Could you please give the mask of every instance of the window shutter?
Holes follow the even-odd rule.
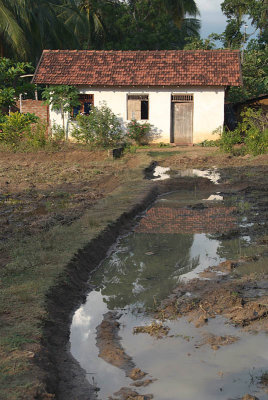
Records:
[[[134,120],[132,119],[140,120],[141,118],[141,101],[139,100],[132,99],[128,99],[128,120]]]

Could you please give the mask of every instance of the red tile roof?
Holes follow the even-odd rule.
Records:
[[[44,50],[32,82],[42,84],[55,84],[105,86],[205,86],[238,86],[242,84],[240,64],[240,51],[218,50],[207,51],[203,50],[189,51],[178,50],[158,51],[108,51],[74,50]]]

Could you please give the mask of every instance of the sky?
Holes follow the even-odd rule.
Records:
[[[212,32],[218,33],[222,33],[224,31],[226,23],[226,17],[222,14],[220,5],[223,0],[195,0],[201,14],[200,18],[201,20],[201,37],[204,38],[208,36]]]
[[[226,22],[226,18],[222,13],[220,4],[224,1],[222,0],[195,0],[201,14],[200,18],[201,20],[201,29],[200,33],[202,38],[206,38],[209,34],[213,32],[217,33],[221,33],[225,30]],[[250,25],[247,30],[247,33],[251,33],[253,30]]]

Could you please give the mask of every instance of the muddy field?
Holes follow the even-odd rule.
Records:
[[[150,370],[142,357],[140,366],[131,343],[139,344],[146,354],[145,339],[166,341],[179,340],[186,344],[188,353],[208,348],[220,354],[223,348],[242,346],[255,335],[259,335],[259,343],[265,343],[267,328],[267,156],[251,157],[234,157],[222,154],[213,148],[165,148],[151,147],[124,156],[121,160],[114,160],[105,152],[91,152],[73,148],[60,153],[12,154],[1,154],[0,161],[1,284],[3,289],[1,309],[1,399],[55,398],[62,399],[165,399],[158,391],[161,384],[166,388],[165,378]],[[163,245],[153,237],[156,230],[173,241],[164,246],[174,253],[173,266],[180,253],[172,247],[180,237],[182,241],[182,250],[193,247],[191,236],[209,232],[211,243],[224,243],[224,251],[214,265],[212,260],[190,280],[177,281],[172,278],[159,291],[159,279],[163,283],[167,275],[153,266],[162,265],[167,255],[158,254]],[[100,317],[96,315],[96,338],[93,330],[94,347],[88,346],[107,367],[112,379],[117,380],[119,386],[102,389],[102,379],[109,381],[106,371],[102,377],[94,375],[94,360],[89,372],[79,357],[82,348],[75,338],[71,327],[71,345],[68,340],[73,313],[79,315],[79,308],[87,293],[91,302],[96,297],[100,303],[99,294],[103,292],[105,307],[100,305]],[[127,270],[122,273],[136,285],[133,298],[129,298],[129,281],[121,282],[116,270],[110,269],[110,274],[101,268],[86,285],[87,278],[120,233],[121,228],[133,230],[136,242],[131,246],[138,246],[139,262],[144,262],[149,268],[141,282],[129,263],[125,262]],[[253,399],[265,392],[267,369],[254,375],[252,390],[245,391],[242,385],[238,397],[231,397],[232,393],[224,395],[226,381],[219,375],[223,382],[217,398]],[[65,276],[64,267],[76,252],[85,246],[92,234],[99,234],[110,226],[100,245],[97,241],[87,252],[90,262],[81,256],[81,266],[69,267]],[[144,168],[153,161],[169,169],[169,180],[161,181],[144,179]],[[180,193],[180,205],[172,196],[157,202],[155,210],[147,206],[158,194],[173,192]],[[217,185],[200,175],[191,174],[194,169],[202,172],[207,168],[220,174]],[[187,219],[204,215],[203,221],[196,222],[192,230],[180,231],[187,215]],[[147,208],[148,217],[135,228],[131,227],[135,213]],[[168,200],[173,212],[164,216],[165,223],[171,218],[168,228],[159,220]],[[178,277],[198,267],[194,258],[189,267],[185,264],[183,271],[173,276]],[[212,195],[224,198],[224,204],[202,201]],[[220,318],[230,324],[230,331],[216,328]],[[128,214],[113,228],[111,223],[129,209]],[[174,321],[183,321],[177,332],[173,325]],[[156,218],[157,226],[148,224],[149,218]],[[55,283],[62,298],[51,289]],[[181,399],[192,399],[181,392]],[[113,288],[122,296],[115,298]],[[97,258],[94,254],[94,249],[100,248]],[[107,287],[101,282],[112,282]],[[183,217],[181,224],[173,225]],[[195,350],[188,348],[192,344]]]

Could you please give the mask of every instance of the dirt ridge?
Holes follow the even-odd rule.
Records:
[[[55,394],[57,400],[72,400],[76,398],[80,400],[87,400],[96,398],[94,392],[95,388],[86,381],[86,373],[74,359],[70,353],[68,344],[69,338],[70,326],[73,313],[78,306],[85,301],[87,294],[92,290],[88,281],[90,275],[103,259],[110,247],[115,241],[119,235],[129,230],[135,222],[134,217],[145,210],[154,200],[158,194],[157,186],[153,186],[144,196],[142,200],[128,211],[123,213],[115,222],[110,224],[93,240],[76,254],[66,267],[65,272],[58,277],[57,282],[47,293],[46,308],[48,312],[49,318],[43,321],[43,335],[42,344],[43,348],[36,361],[42,369],[46,371],[45,382],[48,393]],[[42,394],[38,399],[46,399]],[[75,390],[75,398],[73,391]]]

